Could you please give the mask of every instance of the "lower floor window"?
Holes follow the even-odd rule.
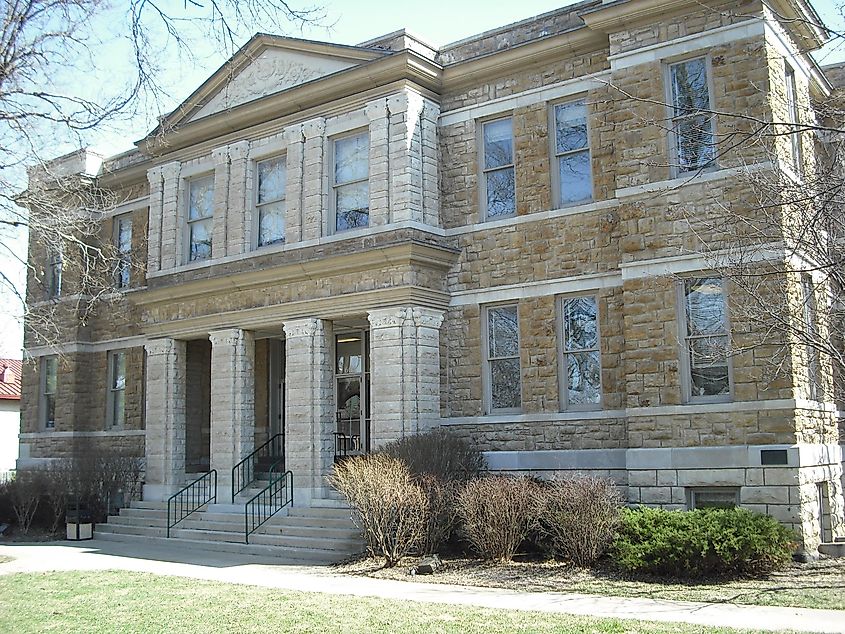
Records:
[[[521,407],[521,376],[519,352],[519,325],[516,305],[489,307],[486,311],[486,347],[485,351],[486,399],[488,411],[505,410],[513,410]]]
[[[564,408],[594,408],[599,406],[601,401],[601,370],[600,363],[597,296],[563,298],[560,300],[561,330],[561,382],[562,386],[561,401]]]
[[[687,489],[687,505],[690,510],[698,509],[711,508],[729,509],[738,506],[739,502],[739,487],[712,487],[710,488],[691,488]]]

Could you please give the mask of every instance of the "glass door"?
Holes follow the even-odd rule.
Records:
[[[335,346],[336,414],[335,449],[335,459],[366,453],[370,447],[369,429],[370,421],[369,385],[370,381],[369,352],[369,334],[366,330],[336,334]]]

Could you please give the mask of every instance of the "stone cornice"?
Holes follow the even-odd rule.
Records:
[[[409,241],[404,243],[371,249],[355,253],[330,256],[312,260],[288,263],[262,269],[181,282],[139,292],[132,299],[137,305],[151,306],[188,300],[203,296],[278,284],[290,283],[307,279],[319,279],[331,276],[405,264],[416,264],[445,271],[453,265],[459,255],[456,251],[415,241]]]

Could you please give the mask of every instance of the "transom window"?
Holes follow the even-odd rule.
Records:
[[[115,280],[117,288],[127,288],[130,282],[132,229],[132,221],[129,216],[115,218],[115,244],[117,252],[117,264],[115,274]]]
[[[584,100],[555,105],[554,109],[555,139],[555,154],[557,162],[557,170],[556,174],[558,202],[561,206],[592,199],[592,185],[588,139],[586,105]]]
[[[687,385],[686,389],[689,400],[725,400],[730,397],[732,384],[729,351],[729,332],[723,282],[722,278],[700,278],[684,280],[683,288],[684,318],[682,322]]]
[[[209,175],[188,181],[188,225],[189,243],[188,261],[192,262],[210,258],[212,254],[214,175]]]
[[[41,363],[41,422],[44,429],[55,429],[56,419],[57,370],[57,357],[53,356],[43,357]]]
[[[284,157],[275,157],[257,163],[256,168],[257,185],[256,190],[256,205],[258,212],[258,246],[262,246],[285,242],[285,236],[286,161]]]
[[[565,408],[586,409],[597,407],[601,401],[601,372],[599,346],[598,311],[596,295],[583,297],[563,298],[559,301],[562,325],[561,349],[562,367],[562,388],[561,401]]]
[[[516,305],[488,307],[486,311],[486,353],[485,357],[486,373],[486,399],[489,411],[516,410],[521,407],[521,376],[519,352],[519,325]]]
[[[512,119],[510,117],[487,122],[482,125],[483,147],[483,174],[484,210],[485,218],[490,219],[512,216],[516,214],[515,175],[512,123]]]
[[[109,365],[109,390],[107,396],[107,403],[108,407],[107,416],[107,425],[114,428],[122,428],[125,421],[125,399],[126,377],[126,354],[122,351],[109,353],[108,357]]]
[[[358,134],[337,139],[334,142],[333,192],[335,213],[335,231],[339,232],[369,226],[369,135],[366,131]]]
[[[715,160],[715,150],[714,127],[707,72],[707,59],[702,57],[673,64],[669,67],[672,113],[672,126],[674,141],[674,153],[678,172],[693,171],[708,167]]]

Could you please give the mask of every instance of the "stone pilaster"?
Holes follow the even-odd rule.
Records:
[[[322,497],[326,484],[324,479],[333,464],[334,405],[331,338],[332,334],[331,323],[315,318],[307,318],[284,322],[286,340],[285,422],[286,426],[285,443],[286,466],[293,474],[296,499],[305,500],[315,497]]]
[[[422,159],[421,176],[421,184],[423,215],[423,223],[433,226],[441,226],[439,201],[440,202],[438,167],[439,161],[438,138],[437,134],[440,111],[439,104],[426,99],[420,114],[420,133],[421,145],[420,150]]]
[[[211,258],[217,258],[224,257],[227,253],[227,247],[229,224],[227,215],[230,163],[228,147],[221,147],[213,150],[212,155],[214,166],[214,181],[212,233],[212,247]],[[239,217],[238,222],[242,223],[243,219]]]
[[[422,165],[420,127],[420,114],[423,108],[423,97],[415,92],[406,90],[389,97],[388,104],[390,127],[389,144],[391,217],[393,222],[422,221]]]
[[[255,419],[254,379],[255,373],[255,347],[253,333],[237,328],[210,332],[209,337],[212,345],[211,368],[211,468],[218,471],[218,501],[227,499],[231,490],[231,474],[233,466],[253,450]]]
[[[367,103],[365,110],[369,121],[369,226],[378,226],[387,224],[391,221],[390,214],[391,201],[390,196],[391,191],[390,186],[391,173],[389,161],[389,151],[390,131],[387,99],[381,98]]]
[[[303,149],[304,156],[303,165],[302,194],[303,198],[301,240],[312,240],[320,238],[323,234],[323,228],[326,222],[323,215],[328,208],[329,188],[328,179],[325,173],[325,119],[320,117],[305,122],[302,127],[304,140]]]
[[[158,166],[147,171],[149,187],[149,205],[147,251],[147,272],[155,272],[160,270],[161,264],[162,211],[163,179],[162,168]]]
[[[244,253],[250,250],[252,231],[256,221],[254,215],[253,192],[247,191],[247,170],[250,141],[244,140],[228,145],[229,177],[227,192],[227,204],[220,210],[226,217],[227,236],[226,241],[226,255],[234,255]]]
[[[172,269],[182,263],[181,257],[182,251],[182,227],[184,223],[184,214],[180,208],[179,203],[180,175],[181,165],[177,162],[172,162],[161,166],[162,181],[161,206],[160,270]]]
[[[146,470],[144,492],[144,499],[163,500],[183,485],[185,473],[186,389],[186,342],[167,338],[149,341],[145,346],[147,354],[146,389]]]
[[[302,237],[303,216],[304,140],[302,125],[298,124],[285,128],[283,133],[286,145],[286,176],[285,221],[285,240],[287,244],[300,241]]]
[[[368,313],[371,331],[371,430],[372,448],[407,435],[426,431],[435,425],[440,415],[440,380],[439,329],[443,320],[443,312],[425,308],[408,306],[374,310]]]

